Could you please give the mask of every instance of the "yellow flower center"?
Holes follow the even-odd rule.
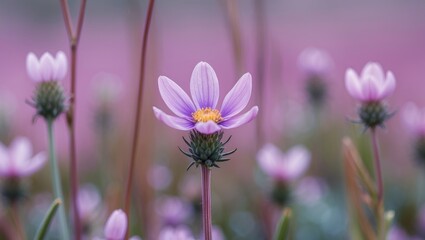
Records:
[[[217,123],[221,121],[222,119],[221,115],[219,111],[220,110],[209,108],[209,107],[207,108],[202,108],[198,110],[193,113],[192,114],[193,119],[197,122],[207,122],[210,120],[211,120]]]

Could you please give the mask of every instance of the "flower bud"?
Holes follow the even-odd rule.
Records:
[[[62,113],[67,110],[67,98],[65,94],[62,86],[56,81],[49,81],[45,82],[42,82],[37,85],[33,99],[32,105],[36,108],[36,116],[41,116],[47,120],[54,120]]]
[[[358,114],[362,123],[363,123],[365,127],[371,128],[375,128],[377,126],[383,126],[385,121],[390,118],[392,114],[388,112],[386,107],[383,102],[368,102],[362,104],[358,111]]]

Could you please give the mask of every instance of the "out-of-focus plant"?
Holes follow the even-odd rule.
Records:
[[[60,172],[57,161],[54,136],[53,131],[53,123],[61,114],[67,110],[68,104],[68,98],[63,89],[61,82],[65,77],[67,73],[67,60],[65,54],[59,50],[55,58],[49,53],[44,53],[38,61],[37,57],[33,53],[29,53],[27,57],[27,72],[32,81],[36,83],[36,89],[32,101],[27,101],[35,108],[36,112],[33,118],[43,117],[47,124],[47,128],[49,144],[49,155],[52,181],[55,198],[59,198],[62,202],[64,200]],[[64,205],[60,205],[59,208],[59,213],[61,228],[62,239],[66,240],[70,238],[70,233]]]
[[[282,213],[282,215],[279,221],[275,231],[274,240],[284,240],[289,239],[289,235],[290,223],[292,216],[292,212],[290,208],[285,208]]]

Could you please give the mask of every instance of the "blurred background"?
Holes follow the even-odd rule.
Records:
[[[296,239],[347,239],[349,232],[342,163],[341,140],[346,135],[354,140],[368,166],[372,158],[368,134],[358,125],[350,123],[350,119],[356,119],[357,105],[344,88],[344,73],[349,66],[359,72],[368,61],[380,62],[385,71],[391,70],[397,79],[397,90],[388,100],[388,107],[396,114],[379,133],[383,162],[386,208],[396,210],[395,226],[409,236],[420,235],[420,208],[425,201],[422,190],[423,168],[414,161],[412,140],[406,131],[399,113],[406,103],[411,101],[425,108],[423,89],[425,77],[425,2],[418,0],[377,0],[373,1],[315,0],[215,0],[209,1],[183,0],[179,1],[156,1],[149,40],[141,135],[132,205],[132,233],[154,238],[164,225],[187,224],[195,236],[200,234],[199,183],[200,169],[185,170],[190,162],[177,148],[186,146],[181,138],[186,132],[171,129],[154,118],[152,105],[169,112],[158,92],[157,76],[164,75],[174,80],[188,92],[192,70],[199,61],[206,61],[216,70],[220,83],[220,102],[244,72],[250,72],[253,77],[253,93],[248,107],[259,105],[260,111],[256,120],[235,130],[226,131],[225,136],[233,136],[228,149],[238,148],[229,161],[212,171],[213,221],[227,239],[269,239],[273,223],[280,211],[269,197],[270,180],[258,167],[256,156],[258,149],[266,143],[273,143],[284,151],[297,144],[306,145],[313,158],[305,175],[316,182],[297,192],[305,177],[290,182],[293,198],[287,204],[292,207],[295,218],[292,235]],[[99,201],[98,208],[88,220],[87,237],[99,235],[107,216],[112,210],[123,206],[125,182],[130,154],[134,120],[141,44],[147,1],[126,0],[88,1],[78,56],[76,115],[77,152],[80,186],[87,186],[98,193]],[[62,49],[69,57],[69,45],[58,1],[42,0],[32,1],[0,0],[0,141],[7,145],[17,136],[28,136],[32,141],[35,151],[47,150],[46,126],[42,119],[33,122],[34,109],[24,102],[32,97],[34,85],[26,74],[25,60],[28,53],[33,52],[38,56],[47,51],[54,53]],[[309,99],[308,85],[309,73],[299,66],[299,56],[304,49],[312,47],[322,49],[331,57],[332,63],[322,80],[326,88],[326,96],[319,106]],[[46,165],[43,170],[25,181],[29,192],[22,211],[27,216],[42,215],[51,200],[50,191],[49,169]],[[68,189],[68,135],[65,118],[61,117],[54,125],[64,185]],[[30,237],[38,223],[33,217],[23,218]],[[79,1],[70,1],[74,21]],[[180,213],[176,202],[188,205]],[[69,90],[69,73],[63,84]],[[167,211],[167,207],[176,211],[173,216]],[[7,216],[4,205],[0,215]]]

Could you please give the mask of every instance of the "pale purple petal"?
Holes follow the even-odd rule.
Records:
[[[197,122],[195,125],[196,130],[200,132],[200,133],[207,134],[211,134],[216,132],[220,130],[221,129],[219,125],[213,121],[211,119],[210,121],[204,122]]]
[[[271,176],[273,176],[279,164],[280,160],[282,160],[283,154],[275,145],[268,143],[261,148],[257,154],[257,160],[258,164],[262,171]]]
[[[245,108],[249,101],[251,95],[252,87],[252,78],[250,73],[245,73],[240,79],[224,98],[223,103],[221,109],[221,114],[224,119],[226,119],[234,116],[240,112]]]
[[[33,81],[38,82],[42,79],[40,71],[40,65],[37,58],[34,53],[33,54],[32,52],[27,55],[26,64],[27,72],[29,76]]]
[[[286,160],[284,165],[282,165],[282,169],[285,173],[284,175],[286,176],[288,180],[292,180],[299,177],[305,172],[308,167],[310,162],[311,156],[309,152],[305,147],[301,146],[295,146],[288,151],[285,157]]]
[[[410,102],[406,104],[401,113],[403,113],[401,115],[405,126],[406,126],[407,129],[413,133],[415,133],[418,128],[420,121],[420,111],[416,105]]]
[[[20,166],[25,167],[29,158],[31,158],[32,151],[32,147],[30,142],[29,139],[22,137],[18,137],[12,142],[9,149],[9,153],[14,166]]]
[[[61,51],[59,51],[56,55],[55,64],[55,68],[54,79],[57,80],[61,80],[65,78],[67,72],[67,68],[68,68],[66,55]]]
[[[195,67],[192,74],[190,84],[190,89],[193,101],[195,105],[198,109],[205,108],[209,107],[215,109],[218,101],[219,95],[219,85],[218,80],[216,74],[214,70],[208,63],[204,62],[199,62]]]
[[[372,77],[368,77],[367,79],[363,79],[362,83],[361,81],[362,99],[364,101],[371,101],[382,100],[380,99],[379,98],[379,91],[378,86],[376,82],[376,79]]]
[[[180,117],[191,118],[191,114],[196,111],[196,109],[188,95],[184,91],[183,89],[170,79],[164,76],[160,76],[158,80],[158,84],[160,93],[163,100],[173,113]]]
[[[115,210],[110,216],[107,221],[105,225],[104,234],[107,240],[123,240],[125,236],[127,228],[127,218],[125,212],[123,212],[120,208],[119,210]]]
[[[8,150],[4,145],[0,143],[0,176],[4,176],[3,177],[11,175],[9,174],[10,166],[10,159],[9,155]]]
[[[385,81],[381,87],[381,93],[380,91],[381,98],[384,98],[390,95],[394,92],[396,85],[396,81],[394,75],[391,71],[388,71],[386,76],[386,80]]]
[[[153,107],[153,110],[155,115],[157,119],[163,122],[170,127],[180,130],[189,130],[194,128],[194,123],[191,121],[187,119],[171,116],[165,113],[159,109],[155,107]]]
[[[220,122],[219,124],[222,128],[227,129],[235,128],[240,126],[249,122],[255,118],[257,114],[259,109],[258,106],[255,106],[252,108],[247,112],[239,116],[231,118],[227,120]]]
[[[48,52],[44,53],[40,59],[40,71],[42,78],[43,81],[47,81],[54,80],[53,77],[53,76],[55,69],[55,63],[53,58]]]
[[[361,78],[364,80],[368,78],[368,77],[372,77],[376,79],[378,85],[384,82],[384,72],[381,65],[378,63],[374,62],[370,62],[366,64],[362,71]]]
[[[362,100],[362,93],[361,88],[360,81],[358,76],[354,70],[350,68],[346,71],[345,82],[346,88],[350,95],[354,98],[360,100]]]
[[[47,161],[47,157],[45,153],[42,152],[38,154],[31,159],[29,159],[24,163],[27,165],[17,165],[16,168],[17,174],[22,177],[30,175],[36,172],[42,168],[46,162]],[[24,162],[19,162],[19,164],[22,164]]]

